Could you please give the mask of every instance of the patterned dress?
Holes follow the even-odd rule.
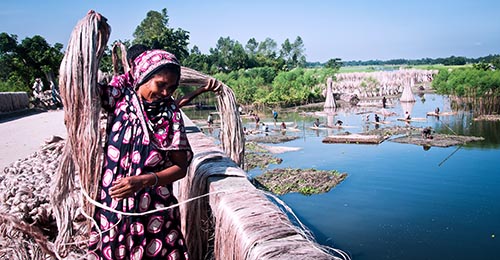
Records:
[[[179,109],[172,98],[150,103],[142,103],[131,86],[128,74],[114,78],[110,85],[103,89],[104,102],[113,112],[109,114],[112,118],[108,133],[100,191],[97,201],[107,206],[120,211],[140,213],[177,204],[177,200],[172,193],[172,185],[147,187],[136,192],[135,196],[120,200],[112,199],[108,192],[114,181],[124,177],[145,174],[152,171],[157,172],[172,165],[168,156],[169,151],[176,150],[184,150],[188,152],[189,161],[193,155],[186,136],[183,121]],[[102,233],[101,240],[97,228],[93,228],[89,245],[89,258],[97,259],[188,259],[185,240],[181,232],[179,208],[175,208],[141,216],[127,216],[116,214],[104,209],[97,208],[94,217]]]

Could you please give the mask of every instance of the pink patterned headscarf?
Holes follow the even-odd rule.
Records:
[[[139,55],[134,61],[135,68],[133,72],[134,84],[134,88],[137,88],[140,84],[144,83],[143,81],[154,73],[159,69],[165,65],[170,64],[180,66],[180,64],[176,57],[172,54],[163,50],[148,50]]]

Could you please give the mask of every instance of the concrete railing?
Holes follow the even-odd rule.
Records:
[[[187,176],[179,182],[179,201],[185,201],[190,198],[209,193],[210,195],[181,206],[181,211],[183,230],[190,249],[190,258],[197,259],[203,259],[209,251],[213,250],[215,259],[310,259],[340,259],[322,251],[317,244],[306,237],[273,202],[268,199],[265,193],[255,188],[246,177],[246,173],[224,154],[215,143],[215,139],[204,134],[185,117],[189,141],[195,154]]]
[[[0,113],[14,112],[15,111],[26,109],[29,107],[29,98],[26,92],[0,92]]]

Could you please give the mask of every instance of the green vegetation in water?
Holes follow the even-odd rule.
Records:
[[[277,157],[272,156],[270,152],[261,146],[254,142],[246,142],[245,145],[245,170],[248,171],[258,167],[258,168],[262,169],[266,168],[270,164],[280,164],[282,161],[282,159]]]
[[[283,159],[275,157],[268,153],[257,154],[255,153],[246,153],[245,160],[245,167],[246,171],[248,171],[258,167],[262,169],[266,168],[269,164],[279,164],[283,161],[281,160]]]
[[[301,138],[297,136],[277,135],[271,135],[267,136],[261,136],[253,137],[251,140],[255,142],[268,143],[272,143],[274,144],[286,142],[294,140],[299,138]]]
[[[500,70],[485,70],[473,68],[461,68],[459,69],[446,69],[440,70],[438,74],[435,77],[432,83],[432,87],[437,90],[441,94],[450,94],[460,96],[500,96]]]
[[[292,192],[297,192],[305,195],[309,195],[323,193],[330,191],[334,187],[341,182],[347,177],[347,173],[341,173],[336,170],[326,171],[322,171],[314,169],[295,169],[287,168],[285,169],[275,169],[271,171],[268,171],[254,179],[254,182],[258,187],[276,194],[281,195]]]

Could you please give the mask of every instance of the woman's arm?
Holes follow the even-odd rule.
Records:
[[[139,190],[149,186],[157,185],[166,185],[183,178],[187,172],[188,162],[187,151],[169,151],[169,157],[173,165],[161,171],[152,173],[147,173],[135,176],[127,177],[114,182],[112,187],[110,189],[110,196],[115,199],[121,199],[132,196]]]

